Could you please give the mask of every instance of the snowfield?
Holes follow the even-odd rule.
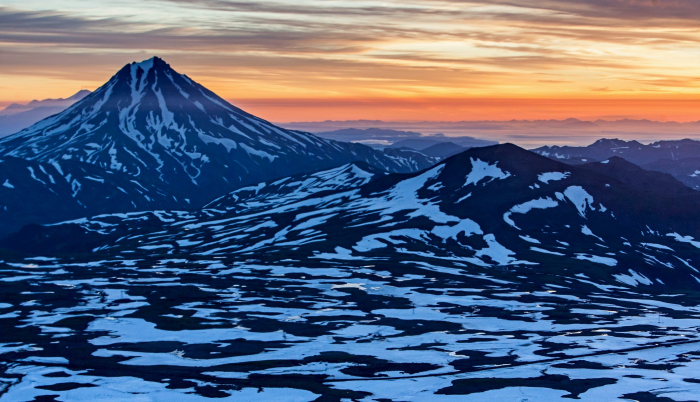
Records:
[[[698,254],[698,226],[685,209],[700,206],[700,194],[669,211],[671,187],[656,194],[618,179],[555,162],[509,145],[467,151],[429,169],[413,174],[387,174],[360,163],[255,184],[232,192],[199,209],[104,214],[48,226],[31,227],[2,241],[7,253],[0,265],[0,401],[138,400],[329,401],[547,401],[558,400],[611,401],[696,400],[700,392],[700,281]]]
[[[504,271],[481,271],[409,261],[366,268],[361,261],[254,263],[222,259],[206,260],[115,260],[84,263],[57,261],[3,268],[0,280],[5,302],[0,307],[2,328],[16,328],[0,334],[2,401],[29,401],[43,395],[56,395],[58,400],[117,400],[141,397],[147,400],[203,400],[214,397],[248,400],[313,401],[319,398],[373,400],[479,400],[514,396],[536,400],[566,400],[574,396],[584,400],[634,399],[630,394],[664,397],[679,401],[692,400],[699,390],[697,378],[700,349],[700,309],[677,295],[658,296],[652,301],[633,289],[646,279],[635,272],[621,279],[617,289],[578,291],[582,280],[564,275],[536,281],[519,279]]]

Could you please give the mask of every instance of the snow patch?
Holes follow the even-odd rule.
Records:
[[[629,268],[630,275],[620,274],[613,274],[617,281],[624,283],[631,286],[637,286],[638,284],[651,285],[653,282],[643,275],[636,272]]]
[[[405,237],[424,241],[425,232],[418,229],[399,229],[401,230],[396,230],[386,233],[382,233],[370,235],[363,238],[353,247],[356,251],[365,252],[380,248],[388,247],[386,243],[379,241],[381,239],[395,245],[398,244],[405,244],[403,240],[392,239],[392,237]]]
[[[581,231],[584,234],[590,236],[595,237],[600,240],[600,241],[605,242],[602,238],[596,235],[585,225],[583,225]]]
[[[516,253],[508,249],[499,243],[498,242],[493,234],[488,234],[483,237],[483,240],[487,243],[488,247],[477,251],[476,256],[480,258],[484,256],[490,257],[493,261],[502,266],[505,265],[521,264],[534,265],[535,263],[524,261],[519,261],[513,257]]]
[[[504,179],[511,176],[509,172],[504,172],[499,168],[497,166],[497,161],[492,165],[479,159],[470,158],[472,166],[472,169],[466,179],[464,186],[472,184],[476,185],[482,180],[488,177],[491,178],[490,182],[496,179]]]
[[[653,248],[675,252],[672,248],[663,245],[652,243],[641,243],[641,246],[649,248]]]
[[[531,250],[537,252],[554,255],[562,256],[566,255],[561,253],[551,251],[537,247],[530,247]]]
[[[363,260],[365,257],[360,257],[352,256],[352,250],[346,249],[342,247],[335,247],[335,253],[318,253],[311,257],[312,258],[324,259],[335,260]]]
[[[519,235],[520,238],[528,242],[536,244],[540,244],[542,243],[538,240],[526,235],[525,236],[521,235]]]
[[[558,202],[554,200],[549,197],[545,198],[541,198],[517,205],[513,207],[506,213],[503,216],[504,221],[516,229],[521,230],[515,224],[510,216],[514,213],[523,214],[527,213],[533,209],[544,209],[553,208],[558,206]]]
[[[609,266],[617,266],[617,260],[611,258],[592,255],[586,254],[576,254],[576,259],[580,260],[584,260],[593,262]]]
[[[233,149],[237,149],[237,143],[231,139],[225,138],[216,138],[203,133],[204,132],[199,132],[198,137],[204,142],[208,144],[212,144],[211,143],[224,146],[229,153]]]
[[[270,163],[271,162],[275,161],[273,160],[279,156],[276,155],[272,155],[264,151],[261,151],[248,146],[245,144],[241,143],[241,148],[245,150],[249,155],[255,155],[260,157],[269,159]]]
[[[691,236],[683,236],[676,233],[671,233],[666,235],[666,236],[673,237],[676,241],[685,243],[689,243],[697,248],[700,248],[700,241],[695,241],[693,237]]]
[[[567,178],[570,174],[570,172],[546,172],[538,175],[538,180],[546,184],[549,184],[549,181],[559,181]]]
[[[473,193],[468,193],[468,194],[458,199],[455,204],[459,203],[465,200],[471,196],[472,194]]]
[[[564,195],[573,203],[582,217],[586,218],[586,208],[589,207],[593,210],[596,210],[593,206],[593,197],[588,193],[580,186],[570,186],[564,191]]]
[[[473,234],[483,234],[483,233],[479,225],[475,222],[469,219],[464,219],[456,225],[452,226],[436,226],[432,229],[431,233],[432,233],[443,239],[444,243],[449,237],[457,241],[457,236],[461,233],[465,233],[465,236],[469,236]]]

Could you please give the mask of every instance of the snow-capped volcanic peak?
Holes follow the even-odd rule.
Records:
[[[237,188],[283,177],[334,168],[349,163],[361,161],[388,172],[412,172],[432,165],[426,156],[424,160],[398,155],[389,155],[360,144],[343,143],[319,138],[311,134],[281,128],[237,108],[185,75],[180,74],[162,59],[155,57],[145,61],[126,65],[99,89],[64,111],[20,132],[0,140],[0,156],[18,158],[58,166],[66,180],[83,182],[84,171],[97,169],[103,188],[93,194],[81,193],[76,197],[103,198],[102,191],[118,191],[125,196],[126,203],[110,200],[114,205],[94,205],[86,199],[76,199],[80,206],[78,211],[57,217],[46,211],[46,216],[25,223],[50,223],[95,213],[120,212],[149,209],[174,209],[199,207]],[[121,184],[117,185],[111,178],[118,176]]]
[[[196,184],[202,166],[210,162],[211,147],[221,154],[237,150],[243,150],[250,159],[258,163],[272,162],[282,153],[304,154],[308,145],[325,146],[325,142],[309,135],[284,131],[235,107],[187,77],[179,74],[160,58],[155,57],[142,62],[129,64],[123,68],[102,87],[83,101],[54,117],[39,123],[0,143],[0,153],[44,161],[76,158],[114,170],[121,170],[138,176],[141,170],[152,168],[163,174],[182,169]],[[12,147],[20,142],[24,143],[17,147]]]

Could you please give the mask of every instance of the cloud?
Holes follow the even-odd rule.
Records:
[[[697,86],[692,77],[700,59],[694,49],[700,42],[700,2],[691,0],[428,0],[363,2],[310,0],[292,2],[281,0],[234,1],[220,0],[123,0],[118,8],[105,3],[96,9],[89,0],[27,0],[0,8],[0,81],[14,93],[13,81],[22,82],[22,90],[29,99],[66,95],[38,93],[63,80],[82,81],[92,86],[99,85],[125,63],[158,55],[228,98],[379,99],[401,97],[449,98],[610,96],[615,93],[677,94],[691,96]],[[52,80],[32,86],[30,77]],[[3,77],[22,77],[20,81]]]
[[[645,24],[645,26],[653,26],[657,24],[666,24],[670,21],[681,22],[690,26],[700,26],[700,4],[695,0],[590,0],[583,1],[579,0],[521,0],[517,1],[507,0],[470,0],[470,3],[515,7],[524,10],[534,10],[545,11],[555,16],[573,16],[590,20],[608,20],[612,20],[627,25]],[[437,3],[459,3],[459,0],[436,0]]]
[[[44,11],[27,11],[14,9],[7,7],[0,7],[0,29],[4,32],[32,32],[37,34],[46,33],[57,33],[61,32],[65,33],[89,30],[99,27],[104,31],[124,28],[127,24],[115,18],[101,18],[89,19],[72,17],[65,13],[57,11],[50,12]]]

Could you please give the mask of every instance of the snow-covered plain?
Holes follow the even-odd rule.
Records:
[[[630,394],[664,397],[679,401],[693,400],[699,391],[697,358],[700,354],[700,309],[671,294],[648,301],[632,287],[620,287],[620,293],[597,291],[584,294],[575,290],[576,277],[547,278],[545,282],[517,280],[502,270],[472,275],[458,269],[416,262],[368,267],[360,261],[300,263],[296,261],[274,264],[227,260],[122,260],[87,262],[47,261],[19,266],[4,266],[0,278],[24,277],[12,282],[0,282],[5,302],[0,307],[0,323],[5,330],[0,336],[0,401],[30,401],[39,396],[55,395],[57,400],[202,400],[213,397],[255,401],[312,401],[322,396],[337,400],[447,401],[516,398],[507,400],[565,400],[575,395],[585,401],[634,399]],[[620,282],[645,279],[634,273]],[[622,293],[626,298],[610,297]]]

